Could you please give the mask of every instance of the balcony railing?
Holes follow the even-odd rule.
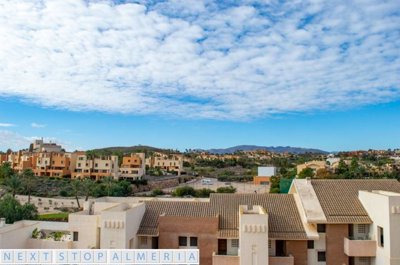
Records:
[[[240,263],[240,261],[239,256],[225,255],[219,255],[214,252],[212,258],[212,265],[239,265]]]
[[[239,265],[240,263],[240,258],[241,257],[237,256],[222,254],[218,253],[217,255],[214,251],[213,256],[213,261],[212,265]],[[269,259],[269,265],[294,265],[294,257],[291,255],[287,256],[270,256]]]
[[[377,245],[375,240],[371,240],[368,236],[364,238],[366,239],[360,238],[355,239],[350,237],[351,238],[345,238],[344,241],[344,252],[347,256],[356,257],[372,257],[376,256],[376,245]]]

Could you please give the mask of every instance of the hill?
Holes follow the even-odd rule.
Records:
[[[327,152],[319,149],[305,148],[298,147],[284,146],[275,146],[277,147],[272,146],[266,147],[267,146],[245,145],[238,145],[240,146],[229,147],[231,148],[219,149],[214,149],[204,150],[210,153],[217,154],[226,154],[233,153],[239,151],[245,151],[264,150],[277,153],[285,153],[285,152],[297,154],[312,153],[318,153],[325,154],[329,152]]]

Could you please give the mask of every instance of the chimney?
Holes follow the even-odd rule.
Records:
[[[309,177],[306,178],[306,183],[309,184],[311,184],[311,178]]]
[[[4,227],[5,226],[6,222],[5,218],[0,218],[0,228]]]

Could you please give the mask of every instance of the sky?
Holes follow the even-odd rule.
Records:
[[[295,0],[290,1],[272,0],[213,1],[209,0],[124,1],[94,0],[2,0],[0,4],[0,150],[26,148],[33,139],[40,137],[62,144],[70,151],[110,146],[129,146],[138,144],[183,150],[190,148],[217,148],[245,144],[272,146],[293,146],[319,148],[327,151],[400,148],[400,2],[396,0],[351,0],[347,1]]]

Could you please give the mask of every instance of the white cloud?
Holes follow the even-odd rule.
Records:
[[[27,137],[22,136],[14,132],[9,131],[5,130],[0,130],[0,150],[4,151],[8,149],[17,150],[24,149],[29,147],[30,141]]]
[[[395,0],[336,1],[244,1],[232,6],[225,6],[219,1],[194,1],[188,5],[176,0],[159,3],[148,7],[143,4],[114,4],[110,1],[52,0],[35,1],[27,0],[8,0],[0,2],[0,80],[0,96],[12,96],[44,106],[79,111],[91,110],[108,112],[142,114],[158,114],[193,118],[238,119],[255,118],[281,113],[343,108],[392,101],[400,98],[400,16],[394,10],[400,10],[400,2]],[[258,2],[257,9],[251,5]]]
[[[31,122],[31,127],[34,128],[43,128],[47,126],[45,124],[41,124],[33,122],[32,124]]]
[[[32,142],[37,139],[41,139],[42,137],[36,136],[24,136],[16,132],[7,130],[0,130],[0,151],[4,151],[8,149],[16,150],[27,149]],[[46,142],[51,142],[56,143],[62,146],[66,151],[82,150],[81,146],[79,148],[72,143],[68,141],[61,140],[57,138],[53,137],[43,137],[43,140]]]
[[[0,127],[12,127],[16,125],[9,123],[0,123]]]

